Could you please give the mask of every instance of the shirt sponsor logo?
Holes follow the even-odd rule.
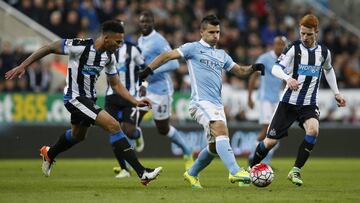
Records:
[[[216,68],[221,69],[224,65],[224,63],[215,61],[213,61],[206,59],[200,59],[200,62],[208,67],[212,68],[210,69],[214,69]]]
[[[312,65],[300,64],[299,63],[298,69],[298,73],[299,75],[303,75],[315,77],[319,77],[319,73],[320,73],[321,66]]]
[[[104,68],[100,66],[86,65],[84,65],[82,72],[85,75],[99,75],[101,71]]]

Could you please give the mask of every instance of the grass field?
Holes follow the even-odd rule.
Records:
[[[303,170],[304,185],[300,187],[291,184],[286,178],[289,169],[293,161],[289,159],[274,159],[272,164],[275,169],[275,178],[273,183],[265,188],[257,188],[253,186],[246,188],[240,188],[228,182],[227,178],[228,174],[223,165],[219,160],[214,161],[201,175],[201,182],[204,188],[203,190],[193,190],[183,180],[183,164],[181,159],[146,159],[142,162],[149,167],[163,166],[164,170],[159,178],[146,187],[141,185],[137,177],[133,176],[131,178],[119,180],[115,179],[112,171],[115,161],[111,159],[59,159],[52,171],[52,176],[48,178],[43,177],[40,168],[41,160],[0,160],[0,202],[121,202],[132,203],[154,202],[158,203],[165,202],[177,203],[182,202],[220,202],[225,203],[246,202],[360,202],[360,159],[322,159],[312,158]],[[245,165],[243,158],[239,163]]]

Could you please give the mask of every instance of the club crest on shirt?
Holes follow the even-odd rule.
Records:
[[[269,135],[273,137],[276,136],[276,130],[275,129],[271,129],[269,132]]]

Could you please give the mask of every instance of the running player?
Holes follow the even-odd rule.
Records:
[[[162,167],[151,169],[145,168],[138,160],[135,154],[119,124],[113,117],[96,105],[96,94],[95,85],[97,78],[102,70],[105,69],[108,80],[113,90],[135,106],[147,106],[151,104],[147,99],[137,100],[131,96],[124,86],[119,81],[115,65],[115,57],[113,54],[123,41],[124,33],[123,27],[119,21],[107,21],[102,24],[101,35],[94,41],[91,39],[62,39],[44,46],[36,51],[18,66],[9,71],[5,75],[6,79],[11,79],[23,76],[28,66],[45,56],[52,53],[69,55],[68,70],[66,81],[67,85],[64,89],[64,103],[66,108],[71,114],[71,128],[61,135],[56,143],[52,146],[43,146],[40,150],[40,154],[43,158],[42,170],[45,176],[49,176],[57,155],[67,150],[85,139],[89,127],[94,124],[99,126],[110,133],[110,141],[118,150],[125,159],[136,171],[140,179],[142,184],[146,185],[157,177],[161,171]]]

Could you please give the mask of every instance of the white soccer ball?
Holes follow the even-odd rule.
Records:
[[[251,180],[254,185],[258,187],[265,187],[267,186],[273,181],[274,177],[274,173],[271,167],[268,165],[264,163],[259,163],[251,168],[250,174]]]

